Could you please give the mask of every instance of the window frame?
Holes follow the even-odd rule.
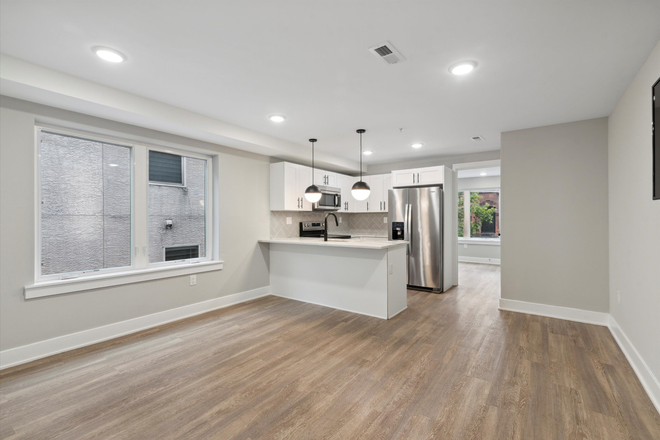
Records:
[[[90,280],[115,276],[136,275],[146,271],[150,272],[176,268],[197,263],[219,263],[213,231],[216,220],[213,202],[216,197],[214,186],[215,177],[213,165],[215,155],[198,153],[178,147],[166,147],[143,142],[137,142],[110,135],[100,134],[46,124],[35,124],[35,180],[34,203],[35,209],[34,252],[34,285],[30,289],[38,288],[42,285],[69,283],[81,280]],[[42,252],[41,219],[42,215],[41,192],[41,131],[58,135],[72,137],[130,148],[131,155],[130,180],[131,231],[130,240],[131,264],[127,266],[43,275],[41,271]],[[182,156],[184,165],[186,156],[206,160],[205,187],[205,257],[193,259],[149,263],[149,216],[148,212],[149,186],[148,150],[153,150]],[[186,187],[181,185],[168,185],[178,187]]]

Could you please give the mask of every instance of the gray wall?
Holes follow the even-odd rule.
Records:
[[[500,260],[500,247],[502,246],[494,245],[466,244],[460,243],[460,237],[459,239],[458,250],[458,254],[459,258],[461,257],[484,258],[495,259]]]
[[[504,196],[501,207],[507,218],[502,224],[501,252],[502,260],[502,298],[602,312],[608,312],[608,237],[607,118],[596,119],[503,133],[501,141],[501,190]]]
[[[257,240],[269,236],[269,158],[262,156],[123,124],[0,96],[0,268],[0,351],[100,326],[269,285],[268,249],[258,245]],[[81,129],[102,131],[110,130],[139,141],[167,144],[171,146],[203,148],[219,156],[219,212],[219,256],[225,263],[224,270],[197,274],[197,286],[189,286],[187,276],[29,300],[24,300],[23,287],[34,281],[34,232],[35,148],[34,133],[35,119]]]
[[[660,200],[652,200],[652,136],[649,124],[651,120],[651,86],[660,76],[660,42],[652,52],[634,80],[616,105],[609,119],[609,187],[610,293],[609,298],[610,312],[656,377],[660,378]],[[621,293],[621,303],[618,302],[617,291]]]
[[[500,150],[479,153],[467,154],[463,155],[445,156],[426,157],[408,161],[403,161],[387,163],[373,164],[368,165],[366,174],[373,175],[388,173],[394,170],[408,169],[413,168],[437,166],[445,165],[451,168],[453,164],[475,162],[500,159]]]

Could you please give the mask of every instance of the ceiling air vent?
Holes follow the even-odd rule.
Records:
[[[396,64],[405,61],[405,57],[399,52],[395,49],[391,43],[386,41],[386,42],[380,44],[370,48],[369,49],[372,53],[389,64]]]
[[[479,142],[484,140],[485,139],[481,136],[472,136],[471,139],[476,142]]]

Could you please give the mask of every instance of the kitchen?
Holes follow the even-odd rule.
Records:
[[[270,247],[271,287],[274,295],[390,320],[407,308],[407,288],[442,293],[454,286],[458,267],[456,252],[456,179],[454,171],[445,166],[393,171],[389,174],[363,176],[360,162],[360,173],[357,177],[316,169],[314,161],[315,139],[311,139],[311,167],[287,162],[271,163],[270,170],[271,239],[258,240]],[[370,234],[356,234],[350,225],[371,220],[373,227]],[[360,159],[363,154],[363,129],[358,129]],[[289,228],[277,229],[283,217]],[[296,214],[297,229],[291,213]]]

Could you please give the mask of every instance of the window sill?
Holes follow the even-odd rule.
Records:
[[[458,237],[458,244],[462,244],[485,245],[500,246],[501,243],[500,238],[462,238]]]
[[[170,266],[120,272],[63,280],[45,281],[24,287],[25,298],[29,299],[89,290],[134,283],[179,276],[219,270],[223,269],[224,261],[207,261],[205,262],[188,264],[180,266]]]

